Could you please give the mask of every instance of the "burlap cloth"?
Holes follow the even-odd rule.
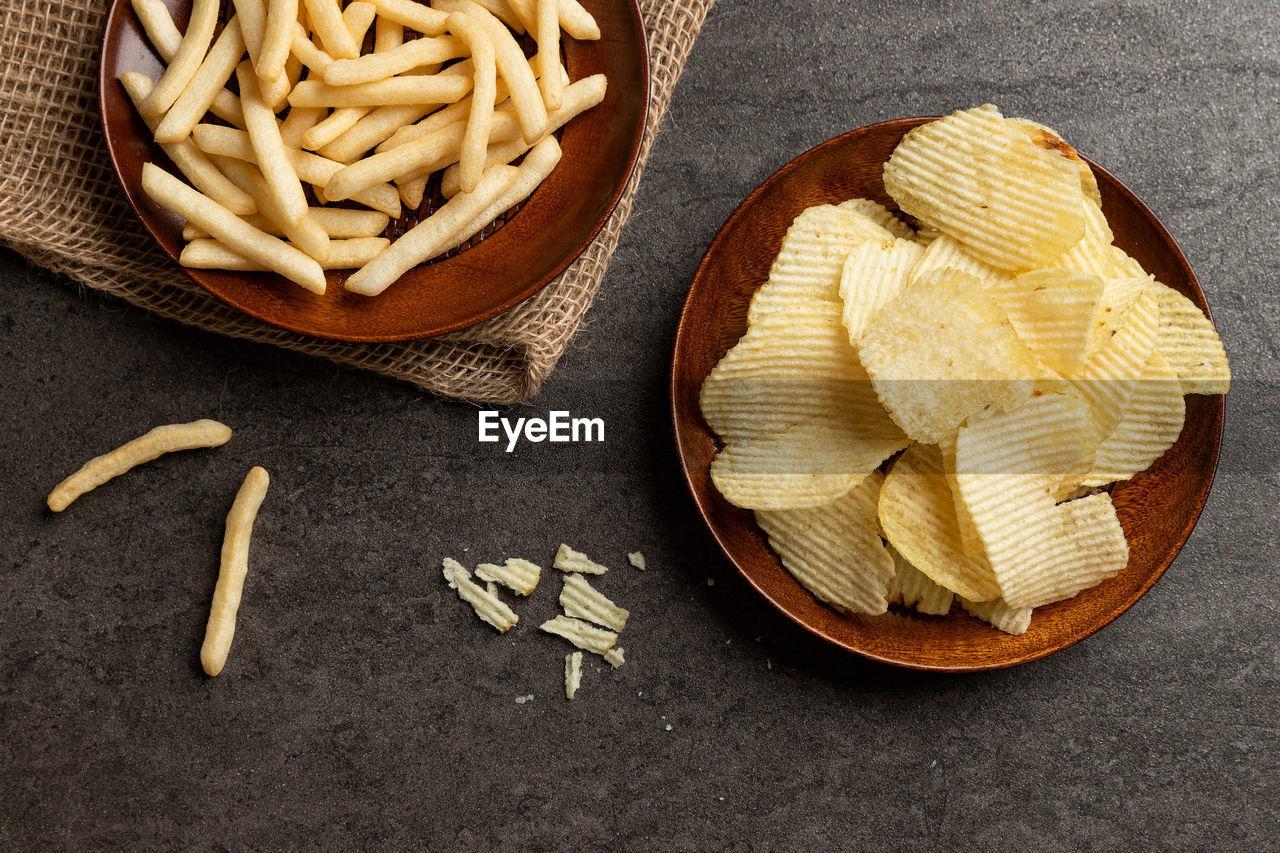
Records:
[[[95,86],[98,48],[108,0],[5,0],[0,11],[0,241],[42,266],[165,317],[235,337],[269,343],[402,379],[434,392],[479,403],[512,403],[532,397],[553,369],[594,298],[628,215],[640,175],[691,47],[714,0],[640,0],[648,35],[652,78],[648,122],[636,170],[620,203],[598,238],[564,274],[537,295],[501,315],[460,332],[423,341],[376,345],[327,342],[276,329],[226,306],[195,285],[151,243],[125,203],[105,155],[96,112]]]

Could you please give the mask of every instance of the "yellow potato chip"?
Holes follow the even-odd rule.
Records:
[[[943,455],[936,446],[916,443],[912,445],[897,459],[887,475],[879,496],[878,511],[881,525],[887,540],[910,563],[934,582],[967,598],[981,600],[999,597],[1000,590],[994,574],[983,555],[971,556],[964,552],[951,489],[944,468]]]
[[[565,579],[559,599],[559,603],[566,615],[595,623],[618,632],[623,630],[629,617],[629,611],[618,606],[608,598],[590,585],[584,576],[579,574],[570,574]]]
[[[1024,273],[1009,281],[994,286],[987,291],[1005,311],[1016,333],[1045,365],[1059,374],[1072,374],[1084,365],[1104,282],[1096,276],[1071,270],[1045,269]]]
[[[819,599],[841,610],[872,615],[886,612],[889,586],[896,572],[893,560],[880,538],[877,503],[883,476],[875,471],[847,494],[833,503],[809,509],[756,512],[756,519],[787,570]]]
[[[973,276],[946,269],[935,271],[916,281],[880,310],[858,343],[858,351],[876,392],[889,414],[910,438],[933,445],[949,437],[969,417],[990,410],[1002,410],[1015,406],[1031,394],[1032,380],[1045,374],[1045,368],[1017,337],[1007,317]]]
[[[934,228],[928,226],[924,226],[917,230],[915,237],[915,241],[921,245],[927,247],[933,243],[937,238],[941,236],[941,232]]]
[[[1102,203],[1096,177],[1087,163],[1071,145],[1065,142],[1059,133],[1047,126],[1029,119],[1021,118],[1012,118],[1008,120],[1020,127],[1037,147],[1050,151],[1070,161],[1076,166],[1080,179],[1082,191],[1086,199],[1098,205]]]
[[[538,626],[542,631],[560,636],[579,648],[603,656],[612,649],[618,637],[616,632],[597,627],[583,620],[563,615],[558,615]]]
[[[915,235],[915,230],[908,224],[875,200],[864,198],[857,198],[848,200],[837,205],[841,209],[850,210],[861,214],[876,224],[890,232],[894,237],[901,239],[912,239]]]
[[[897,604],[914,609],[921,613],[932,615],[946,615],[949,611],[954,598],[952,591],[936,583],[909,562],[890,545],[889,551],[894,560],[896,573],[890,584],[887,597],[890,604]]]
[[[903,289],[912,270],[924,253],[924,249],[910,240],[899,239],[891,241],[866,241],[851,250],[843,268],[840,286],[840,295],[843,302],[843,320],[851,342],[856,343],[877,312]]]
[[[1088,351],[1088,356],[1092,357],[1108,342],[1123,322],[1128,310],[1142,294],[1149,289],[1154,280],[1151,276],[1144,274],[1138,276],[1126,277],[1117,277],[1105,280],[1103,291],[1099,298],[1098,309],[1092,327]]]
[[[1135,388],[1149,357],[1155,348],[1158,334],[1159,317],[1155,295],[1148,290],[1142,292],[1122,315],[1118,329],[1088,360],[1080,370],[1070,376],[1071,383],[1088,401],[1097,434],[1104,437],[1114,429]]]
[[[477,565],[475,572],[477,577],[491,583],[500,583],[522,596],[528,596],[536,587],[540,577],[541,568],[532,562],[519,558],[506,559],[503,565],[484,563]]]
[[[943,458],[943,464],[952,494],[954,508],[959,529],[963,552],[969,556],[984,556],[982,544],[967,507],[960,496],[955,477],[955,467],[956,435],[952,435],[937,446]]]
[[[1117,425],[1098,447],[1091,469],[1080,485],[1090,488],[1128,479],[1145,470],[1158,459],[1176,442],[1184,424],[1185,408],[1182,389],[1177,374],[1167,363],[1158,348],[1151,355]]]
[[[1157,282],[1152,285],[1159,311],[1159,331],[1156,345],[1170,366],[1176,371],[1184,394],[1224,394],[1229,390],[1231,374],[1223,345],[1212,323],[1190,299],[1169,287]]]
[[[1112,244],[1114,237],[1109,225],[1098,203],[1086,198],[1081,208],[1085,225],[1083,237],[1060,256],[1044,266],[1051,268],[1072,269],[1097,276],[1104,280],[1116,277],[1131,276],[1128,265],[1119,264],[1114,254],[1116,250]],[[1139,269],[1138,275],[1144,275]]]
[[[979,259],[999,268],[1020,272],[1043,266],[1079,241],[1084,233],[1082,206],[1084,199],[1078,165],[1055,151],[1037,146],[1019,126],[1005,120],[994,106],[986,105],[956,113],[913,129],[901,141],[884,167],[885,189],[903,211],[957,239]]]
[[[798,294],[794,305],[781,316],[770,315],[756,323],[711,372],[701,390],[701,409],[708,423],[726,444],[711,466],[711,476],[721,494],[734,505],[755,509],[787,509],[821,505],[844,495],[893,453],[907,445],[907,439],[882,409],[841,323],[841,304]]]
[[[1004,632],[1014,635],[1023,634],[1029,627],[1033,611],[1031,607],[1017,608],[1011,607],[1000,598],[984,602],[973,602],[957,596],[958,601],[963,609],[972,616],[983,621]]]
[[[951,269],[970,274],[979,280],[985,288],[990,288],[1012,279],[1012,274],[977,259],[971,254],[954,238],[945,234],[937,234],[928,244],[925,252],[909,277],[909,285],[922,277],[927,273],[941,269]]]

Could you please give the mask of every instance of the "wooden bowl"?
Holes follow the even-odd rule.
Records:
[[[316,296],[275,274],[185,269],[200,286],[223,301],[263,321],[299,333],[332,340],[380,342],[416,339],[460,329],[493,316],[540,291],[585,250],[614,210],[637,160],[647,112],[649,79],[645,32],[635,0],[582,0],[600,24],[603,39],[591,43],[564,39],[564,59],[572,80],[602,72],[609,78],[605,101],[570,122],[561,132],[562,159],[553,173],[519,210],[490,226],[460,250],[412,269],[382,294],[372,298],[349,293],[342,286],[350,271],[328,271],[328,293]],[[152,202],[141,189],[141,167],[149,160],[173,168],[138,116],[117,78],[125,71],[142,71],[156,80],[163,69],[126,0],[112,0],[104,31],[99,67],[99,111],[108,154],[129,205],[160,248],[176,262],[183,245],[180,218]],[[165,0],[181,29],[189,16],[190,0]],[[418,215],[425,217],[433,200],[426,200]]]
[[[1145,594],[1169,566],[1187,539],[1205,503],[1216,468],[1223,422],[1222,396],[1187,396],[1185,425],[1178,442],[1146,472],[1114,488],[1112,496],[1131,549],[1130,564],[1119,575],[1068,600],[1036,609],[1029,630],[1021,636],[1006,635],[955,608],[945,617],[926,616],[894,607],[889,613],[873,617],[843,614],[820,603],[784,569],[749,512],[727,503],[713,486],[708,470],[720,443],[701,417],[697,395],[705,377],[745,331],[750,297],[765,281],[784,234],[795,216],[809,206],[868,196],[897,209],[882,187],[882,167],[905,132],[932,119],[906,118],[859,128],[815,147],[784,166],[747,197],[719,231],[696,272],[682,314],[676,341],[671,383],[673,415],[679,455],[698,509],[723,551],[753,587],[796,623],[837,645],[877,661],[915,669],[957,672],[1005,667],[1041,658],[1082,640],[1111,622]],[[1153,213],[1112,175],[1091,162],[1099,182],[1105,212],[1119,244],[1161,281],[1189,296],[1207,314],[1205,298],[1183,254]]]

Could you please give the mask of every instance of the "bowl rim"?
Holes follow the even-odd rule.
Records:
[[[703,524],[723,554],[748,584],[777,610],[807,632],[835,646],[875,662],[915,671],[953,674],[997,670],[1039,660],[1085,640],[1112,623],[1145,596],[1170,567],[1187,542],[1204,509],[1217,472],[1225,420],[1224,395],[1209,395],[1218,401],[1210,424],[1213,436],[1204,484],[1194,496],[1195,506],[1181,532],[1169,543],[1168,556],[1145,578],[1130,600],[1111,610],[1084,631],[1020,655],[977,664],[937,665],[880,654],[827,633],[787,607],[748,572],[713,519],[694,480],[681,428],[681,394],[683,387],[678,368],[680,355],[690,334],[692,296],[731,230],[764,193],[780,182],[801,162],[847,142],[851,138],[879,128],[911,128],[943,117],[924,115],[890,119],[854,128],[806,149],[776,169],[739,203],[718,229],[695,270],[681,310],[674,341],[668,391],[672,426],[681,474]],[[1200,299],[1195,301],[1212,324],[1213,320],[1205,295],[1184,252],[1159,218],[1123,181],[1088,157],[1080,154],[1093,170],[1106,176],[1132,206],[1140,212],[1172,249],[1177,264],[1183,268]],[[701,428],[715,435],[704,422]]]
[[[116,145],[118,140],[108,131],[107,87],[116,83],[107,77],[108,48],[120,26],[116,18],[131,11],[129,0],[110,0],[98,42],[97,77],[95,91],[99,129],[116,184],[134,217],[160,252],[202,290],[243,315],[273,327],[317,340],[350,343],[398,343],[429,339],[468,328],[495,317],[534,296],[563,274],[593,243],[610,220],[623,195],[632,182],[646,138],[651,134],[648,123],[652,90],[652,67],[648,46],[648,34],[638,0],[625,0],[637,29],[642,76],[642,94],[637,132],[630,145],[627,163],[601,212],[580,243],[567,253],[541,278],[529,279],[524,287],[481,311],[447,323],[432,323],[427,331],[384,334],[345,334],[336,331],[320,334],[314,329],[252,311],[205,283],[197,271],[183,266],[169,253],[149,218],[143,214],[126,185]],[[466,255],[465,251],[435,263],[442,264]],[[159,152],[159,146],[152,140],[147,141],[153,152]]]

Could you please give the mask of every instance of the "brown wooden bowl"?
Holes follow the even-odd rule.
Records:
[[[414,268],[376,298],[349,293],[342,286],[351,271],[328,271],[328,293],[318,297],[275,274],[185,269],[200,286],[223,301],[263,321],[299,333],[332,340],[379,342],[417,339],[460,329],[498,314],[534,294],[563,272],[591,243],[617,204],[637,160],[647,113],[649,74],[645,32],[638,5],[632,0],[582,0],[599,24],[604,37],[594,42],[564,41],[564,59],[572,80],[602,72],[609,78],[605,101],[570,122],[561,132],[562,159],[553,173],[518,211],[489,227],[460,250]],[[112,0],[104,31],[99,66],[99,111],[108,154],[129,205],[160,248],[176,262],[183,245],[180,218],[151,201],[141,189],[141,167],[149,160],[173,168],[135,112],[117,77],[125,71],[141,71],[157,79],[163,69],[126,0]],[[165,0],[181,29],[189,16],[191,0]],[[429,199],[418,214],[426,216]]]
[[[1146,472],[1114,488],[1112,496],[1131,549],[1130,565],[1116,577],[1071,599],[1036,609],[1028,632],[1017,637],[1004,634],[955,608],[945,617],[928,616],[897,608],[876,617],[843,614],[820,603],[785,570],[754,521],[752,513],[725,502],[712,483],[708,469],[720,443],[701,416],[697,393],[709,372],[745,331],[748,305],[753,293],[763,284],[786,231],[795,216],[811,205],[869,196],[896,210],[882,184],[882,167],[905,132],[931,118],[906,118],[855,129],[809,150],[780,169],[748,196],[721,228],[697,269],[684,307],[676,339],[671,385],[675,434],[685,476],[702,517],[726,555],[752,586],[799,625],[839,646],[878,661],[916,669],[958,672],[1005,667],[1041,658],[1082,640],[1114,620],[1147,592],[1168,567],[1186,541],[1206,501],[1215,472],[1223,423],[1223,397],[1190,395],[1186,399],[1186,423],[1178,442]],[[1091,162],[1101,189],[1103,207],[1119,244],[1160,280],[1183,293],[1208,314],[1205,298],[1182,252],[1152,212],[1115,177]]]

